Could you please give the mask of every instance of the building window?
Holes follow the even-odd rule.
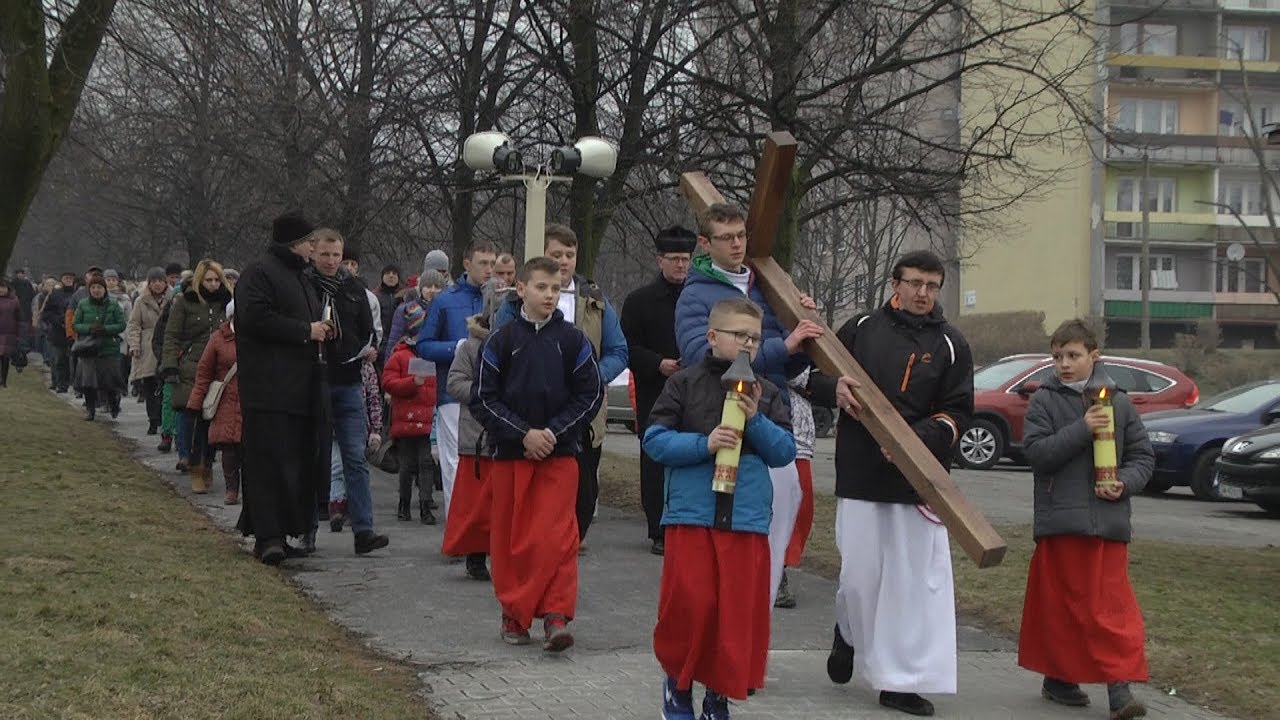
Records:
[[[1229,206],[1237,215],[1259,215],[1264,214],[1262,195],[1262,187],[1260,181],[1238,180],[1223,180],[1219,187],[1218,203]],[[1218,207],[1218,213],[1226,215],[1231,213],[1226,207]]]
[[[1172,178],[1151,178],[1146,193],[1148,206],[1151,212],[1176,212],[1176,181]],[[1142,181],[1140,177],[1130,176],[1117,177],[1116,210],[1127,212],[1139,212],[1143,209],[1138,201],[1138,188]]]
[[[1223,31],[1223,43],[1224,57],[1231,59],[1242,59],[1246,61],[1264,61],[1268,59],[1269,29],[1264,27],[1226,26]]]
[[[1174,100],[1120,98],[1117,102],[1117,112],[1116,125],[1117,129],[1128,132],[1159,134],[1174,134],[1178,132],[1178,102]]]
[[[1176,258],[1172,255],[1161,255],[1153,254],[1149,256],[1151,266],[1150,287],[1155,290],[1178,290],[1176,272]],[[1141,256],[1134,254],[1117,255],[1115,287],[1120,290],[1141,290],[1139,270]]]
[[[1240,261],[1226,261],[1222,266],[1222,270],[1218,279],[1218,291],[1230,293],[1262,293],[1269,292],[1267,280],[1267,269],[1265,261],[1260,258],[1246,258]]]
[[[1121,26],[1121,52],[1128,54],[1171,56],[1177,55],[1177,25],[1138,23],[1127,23]]]

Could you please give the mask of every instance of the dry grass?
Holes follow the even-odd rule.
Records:
[[[1181,545],[1167,542],[1137,541],[1130,548],[1130,574],[1147,622],[1147,652],[1153,683],[1192,700],[1249,720],[1280,719],[1280,613],[1276,608],[1276,588],[1280,586],[1280,548],[1246,549]],[[1029,526],[999,527],[1010,548],[1001,567],[979,571],[958,549],[953,547],[958,612],[992,632],[1015,639],[1020,625],[1027,570],[1033,545]],[[838,577],[839,557],[830,533],[822,529],[834,527],[835,501],[831,496],[815,497],[815,522],[803,564],[803,568],[828,579]],[[640,512],[638,470],[635,460],[606,454],[601,467],[601,501],[612,506]]]
[[[7,718],[394,718],[431,717],[416,693],[416,678],[409,667],[373,654],[335,624],[276,571],[254,562],[231,536],[216,529],[150,471],[132,460],[105,422],[86,424],[70,406],[44,391],[38,373],[27,372],[0,393],[0,504],[6,515],[0,526],[0,648],[0,716]]]

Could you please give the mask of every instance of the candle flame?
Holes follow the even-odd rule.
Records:
[[[735,391],[739,393],[743,393],[745,389],[745,383],[739,380],[736,386]]]
[[[1099,390],[1098,399],[1105,399],[1107,396],[1107,388],[1104,387]]]

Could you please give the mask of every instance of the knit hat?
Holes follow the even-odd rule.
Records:
[[[184,271],[184,267],[182,264],[175,262],[171,262],[165,266],[164,271],[166,278],[170,275],[179,275]]]
[[[441,250],[437,249],[429,252],[425,257],[423,263],[423,272],[434,269],[442,273],[447,277],[449,276],[449,269],[450,263],[448,255]]]
[[[93,275],[86,284],[86,288],[89,288],[95,285],[99,285],[106,289],[106,283],[104,278],[100,275]]]
[[[405,325],[404,335],[416,338],[426,318],[427,310],[420,302],[410,302],[404,307]]]
[[[224,268],[223,271],[224,277],[229,280],[238,280],[240,276],[239,271],[233,268]]]
[[[429,286],[435,286],[443,289],[449,286],[449,278],[447,272],[434,269],[430,269],[423,272],[416,280],[414,287],[419,289]]]
[[[107,269],[103,274],[104,278],[113,278],[119,280],[120,278],[119,274],[116,270],[112,269]]]
[[[693,253],[697,243],[697,237],[694,232],[681,226],[677,225],[659,231],[655,238],[655,248],[659,254],[674,253]]]
[[[314,225],[295,210],[284,214],[273,220],[272,235],[272,243],[277,245],[288,246],[294,245],[308,237],[315,229]]]
[[[149,282],[155,280],[167,280],[167,277],[165,269],[157,266],[149,269],[146,276],[146,280]]]
[[[399,266],[393,263],[390,263],[383,267],[381,271],[380,276],[387,274],[389,272],[395,272],[398,277],[401,273]]]

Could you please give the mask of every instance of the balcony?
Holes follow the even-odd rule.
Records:
[[[1241,64],[1239,60],[1231,58],[1214,56],[1181,56],[1130,54],[1122,53],[1109,56],[1106,61],[1109,66],[1124,68],[1141,68],[1198,71],[1211,73],[1221,71],[1231,72],[1240,70]],[[1280,62],[1270,61],[1245,61],[1243,65],[1245,72],[1263,74],[1280,72]]]
[[[1151,162],[1158,165],[1226,166],[1257,167],[1257,160],[1247,138],[1216,135],[1160,134],[1114,132],[1106,148],[1106,160],[1113,162],[1141,163],[1144,150],[1149,153]],[[1268,166],[1280,165],[1280,149],[1264,149],[1264,155]]]
[[[1216,12],[1219,8],[1219,0],[1111,0],[1110,7],[1114,9],[1122,8],[1146,11],[1196,12]],[[1276,2],[1280,6],[1280,0],[1255,0],[1261,2]],[[1241,2],[1248,4],[1250,0],[1231,0],[1237,4]]]
[[[1150,237],[1149,241],[1152,246],[1160,245],[1176,247],[1199,247],[1208,248],[1215,247],[1218,241],[1219,229],[1211,226],[1178,224],[1153,222],[1149,224]],[[1142,227],[1140,222],[1105,222],[1104,227],[1104,242],[1109,245],[1132,246],[1141,242]]]
[[[1267,13],[1280,11],[1280,0],[1222,0],[1220,4],[1223,10],[1233,13]]]

